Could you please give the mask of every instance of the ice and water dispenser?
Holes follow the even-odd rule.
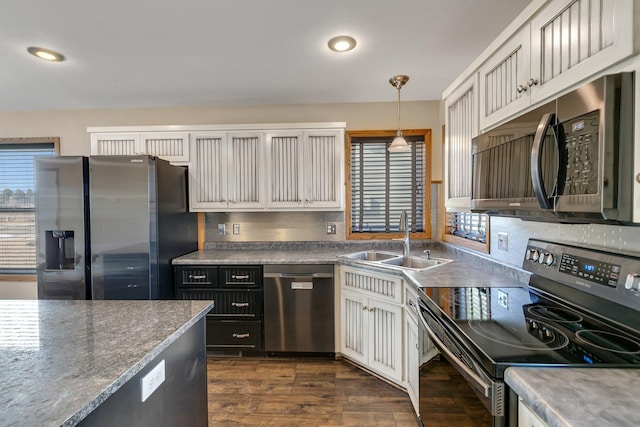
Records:
[[[75,266],[76,253],[75,249],[74,230],[47,230],[45,233],[45,270],[73,270]]]

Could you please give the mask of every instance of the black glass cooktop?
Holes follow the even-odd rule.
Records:
[[[565,305],[560,302],[545,297],[532,288],[449,287],[445,288],[422,288],[429,298],[424,298],[425,305],[448,334],[446,338],[458,343],[494,377],[502,378],[505,368],[511,366],[530,366],[553,365],[588,367],[640,367],[640,338],[631,331],[615,327],[603,319],[581,312],[578,308]]]

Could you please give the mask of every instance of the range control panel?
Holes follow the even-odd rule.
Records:
[[[640,256],[636,254],[625,254],[606,251],[602,249],[575,246],[534,239],[529,239],[522,266],[524,270],[533,273],[530,281],[539,277],[592,294],[640,311]]]
[[[585,279],[595,283],[613,287],[617,286],[621,270],[621,266],[605,262],[593,260],[565,253],[563,253],[561,257],[559,269],[560,272]]]

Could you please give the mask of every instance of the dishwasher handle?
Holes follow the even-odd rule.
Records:
[[[333,273],[327,273],[329,272],[321,273],[295,273],[273,272],[264,273],[264,278],[283,278],[294,279],[317,278],[332,278],[334,277]]]

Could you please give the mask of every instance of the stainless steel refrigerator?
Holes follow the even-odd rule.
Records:
[[[63,156],[36,159],[37,272],[39,298],[48,299],[172,299],[175,295],[171,265],[171,259],[197,249],[197,214],[188,212],[187,181],[186,169],[150,156]]]

